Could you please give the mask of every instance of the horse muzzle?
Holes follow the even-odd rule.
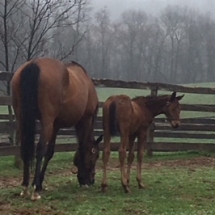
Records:
[[[178,128],[180,125],[180,121],[176,120],[172,120],[174,121],[170,121],[170,125],[171,123],[172,128]]]

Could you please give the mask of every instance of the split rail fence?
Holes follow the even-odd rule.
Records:
[[[182,125],[177,129],[172,129],[163,116],[155,119],[150,128],[148,134],[148,140],[146,146],[149,155],[152,155],[153,151],[167,152],[184,151],[192,150],[197,151],[215,151],[215,105],[201,104],[184,104],[182,100],[182,112],[186,111],[198,113],[210,113],[211,117],[187,117],[181,119]],[[215,88],[195,87],[189,87],[159,83],[148,83],[132,82],[118,81],[103,79],[93,79],[94,83],[96,87],[117,88],[140,89],[144,90],[146,89],[150,90],[151,95],[157,96],[160,91],[169,91],[169,93],[176,91],[180,93],[189,94],[201,94],[201,96],[212,95],[215,97]],[[17,155],[19,154],[19,146],[10,144],[10,140],[11,136],[8,134],[15,133],[16,126],[14,115],[11,115],[0,112],[0,156]],[[58,134],[56,148],[56,152],[60,152],[75,151],[77,148],[74,129],[70,128],[71,129],[61,129]],[[0,110],[4,110],[11,105],[11,96],[0,96]],[[102,119],[99,115],[95,124],[95,133],[97,137],[102,133]],[[0,82],[9,83],[13,73],[5,72],[0,72]],[[119,139],[111,143],[111,149],[114,151],[118,150],[119,143]],[[39,131],[39,122],[37,128],[37,135]],[[103,102],[100,102],[100,107],[102,107]],[[103,142],[100,148],[103,149]]]

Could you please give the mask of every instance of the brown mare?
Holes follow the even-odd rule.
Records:
[[[130,192],[129,186],[130,176],[130,171],[132,163],[134,159],[134,141],[136,137],[138,138],[137,147],[137,174],[136,178],[139,186],[139,188],[144,188],[141,175],[141,169],[143,157],[144,147],[146,141],[147,135],[147,131],[154,118],[155,117],[160,114],[165,114],[168,120],[173,128],[177,128],[180,124],[180,107],[179,100],[181,100],[184,95],[176,97],[176,92],[173,92],[171,96],[165,95],[166,96],[150,97],[152,96],[144,97],[142,96],[131,99],[125,95],[118,95],[109,97],[106,101],[103,106],[103,124],[104,136],[103,165],[103,177],[101,185],[102,191],[105,192],[107,188],[107,164],[109,160],[110,154],[110,142],[111,136],[117,135],[117,131],[120,135],[121,141],[119,148],[119,156],[121,176],[121,182],[125,192]],[[126,156],[126,152],[127,146],[129,150],[127,161],[127,173],[126,170],[125,162]]]
[[[40,199],[39,191],[42,191],[42,184],[47,166],[54,153],[55,142],[58,130],[61,128],[75,126],[77,139],[79,146],[78,151],[79,155],[78,168],[78,173],[77,177],[80,185],[90,185],[94,183],[95,167],[96,161],[98,157],[98,144],[102,138],[101,136],[95,141],[93,131],[94,120],[97,114],[98,106],[98,97],[93,82],[82,66],[74,62],[66,64],[56,59],[48,58],[39,58],[27,62],[17,69],[11,81],[12,93],[12,102],[18,125],[18,132],[21,143],[21,155],[23,162],[23,183],[24,189],[21,194],[24,196],[29,194],[28,190],[29,182],[29,167],[33,164],[35,149],[34,139],[36,126],[35,121],[37,118],[41,123],[41,129],[40,138],[36,148],[36,165],[34,177],[32,185],[34,189],[32,196],[32,200]],[[41,168],[43,157],[44,159],[43,167]]]

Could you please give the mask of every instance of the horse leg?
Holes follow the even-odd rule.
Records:
[[[127,183],[129,187],[130,177],[130,172],[133,161],[135,156],[134,153],[134,145],[135,147],[134,141],[136,136],[135,135],[131,136],[129,138],[129,151],[127,161]]]
[[[22,186],[24,186],[24,188],[22,192],[21,191],[20,196],[24,196],[23,197],[30,195],[28,188],[29,184],[30,173],[29,172],[29,161],[23,161],[23,171],[24,169],[23,174],[23,179]]]
[[[85,163],[85,159],[84,157],[85,155],[83,151],[86,146],[86,142],[87,140],[90,136],[93,129],[92,124],[92,118],[87,118],[80,120],[75,127],[76,131],[76,137],[77,135],[79,153],[78,172],[77,176],[80,186],[84,186],[88,187],[88,179],[86,178]]]
[[[24,188],[22,192],[21,191],[20,196],[24,196],[23,197],[30,195],[30,193],[28,189],[29,183],[30,174],[29,169],[30,166],[29,161],[27,161],[23,160],[23,180],[22,185]]]
[[[41,198],[40,194],[39,196],[40,186],[40,171],[43,157],[44,157],[46,151],[46,147],[51,138],[53,131],[53,122],[46,122],[48,123],[42,122],[42,131],[40,139],[37,145],[36,154],[36,166],[34,178],[32,185],[34,188],[31,199],[33,200],[37,200]]]
[[[107,166],[109,161],[110,155],[110,139],[111,139],[109,131],[106,131],[105,129],[104,136],[104,147],[102,156],[103,166],[103,177],[101,185],[101,188],[102,192],[106,192],[107,188],[108,184],[107,186]]]
[[[122,133],[121,134],[121,141],[119,149],[119,159],[120,163],[121,179],[121,183],[123,187],[125,192],[128,193],[130,193],[130,190],[127,183],[127,178],[125,168],[126,170],[125,164],[126,154],[126,150],[129,140],[128,141],[129,137],[126,134]]]
[[[144,149],[144,144],[146,140],[147,134],[146,136],[146,132],[142,131],[138,137],[137,154],[137,174],[136,179],[138,183],[138,185],[140,189],[144,189],[145,187],[145,186],[142,181],[142,174],[141,176],[142,165]]]
[[[20,194],[20,196],[24,196],[22,197],[29,196],[30,194],[30,193],[28,189],[30,176],[30,170],[29,172],[30,165],[29,161],[26,161],[22,159],[23,163],[23,179],[22,186],[24,187]],[[21,140],[22,142],[22,138],[20,130],[18,129],[16,132],[16,140],[17,146]]]
[[[42,191],[43,190],[42,185],[44,178],[45,172],[47,168],[49,162],[52,158],[54,154],[55,143],[56,139],[57,133],[59,129],[55,128],[52,135],[50,142],[48,144],[45,156],[44,157],[44,161],[42,169],[40,173],[40,180],[39,191]]]

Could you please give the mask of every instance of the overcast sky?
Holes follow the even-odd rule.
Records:
[[[190,7],[190,8],[194,8],[200,11],[205,12],[210,12],[215,18],[214,14],[215,8],[215,0],[89,0],[94,9],[94,12],[106,6],[109,10],[111,14],[111,18],[114,19],[118,18],[121,13],[125,10],[130,9],[142,9],[146,11],[146,12],[150,12],[154,15],[156,14],[166,6],[169,5],[176,5],[174,4],[186,5]]]

